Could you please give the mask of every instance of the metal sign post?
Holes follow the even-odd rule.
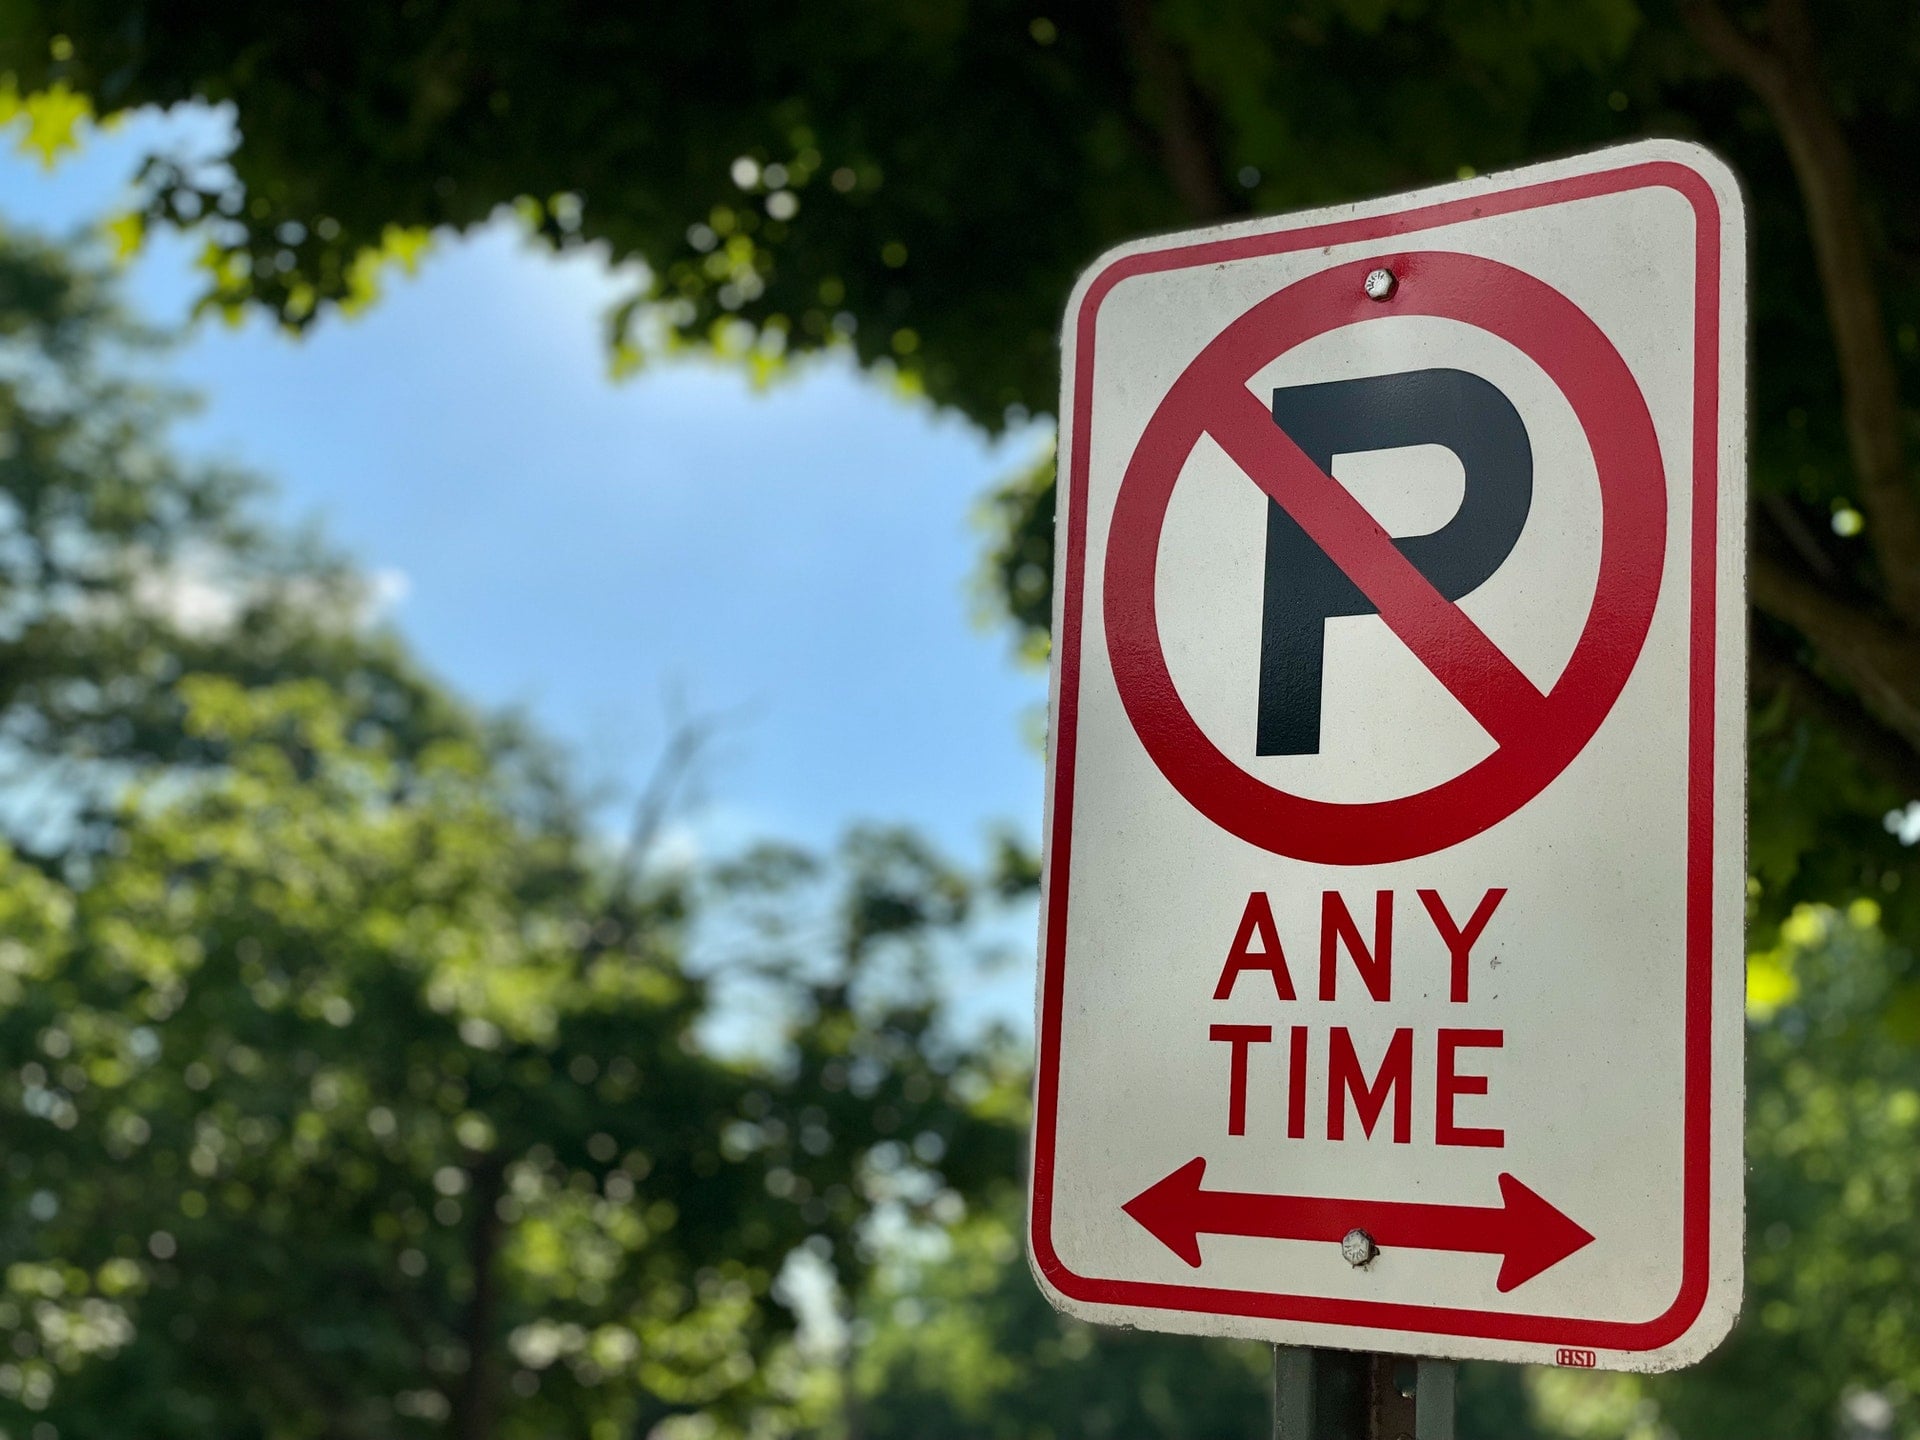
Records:
[[[1454,1367],[1450,1362],[1382,1354],[1276,1346],[1274,1350],[1274,1440],[1454,1440]]]
[[[1741,1288],[1745,702],[1745,214],[1734,177],[1696,145],[1651,141],[1385,200],[1138,241],[1099,260],[1077,285],[1066,316],[1029,1244],[1034,1271],[1053,1304],[1085,1320],[1296,1345],[1278,1359],[1281,1434],[1309,1439],[1448,1434],[1451,1357],[1656,1371],[1699,1360],[1731,1327]]]

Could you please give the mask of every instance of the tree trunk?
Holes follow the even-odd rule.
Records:
[[[1150,0],[1122,0],[1119,11],[1120,30],[1137,75],[1141,96],[1158,137],[1162,165],[1178,197],[1193,218],[1203,220],[1216,219],[1232,210],[1213,145],[1209,140],[1202,103],[1190,82],[1179,54],[1160,29]]]
[[[1751,89],[1772,117],[1798,181],[1841,379],[1843,419],[1868,540],[1883,588],[1873,597],[1845,584],[1781,496],[1759,507],[1784,543],[1777,554],[1755,553],[1752,570],[1754,605],[1799,633],[1811,657],[1769,653],[1756,671],[1802,710],[1834,726],[1869,767],[1910,787],[1920,756],[1920,501],[1906,456],[1905,416],[1883,310],[1884,300],[1851,149],[1822,80],[1818,46],[1805,0],[1769,0],[1762,34],[1743,27],[1715,0],[1680,0],[1683,16],[1703,49]]]
[[[505,1165],[502,1158],[490,1155],[478,1158],[468,1169],[472,1221],[468,1237],[468,1258],[473,1284],[461,1333],[467,1356],[466,1368],[451,1398],[452,1440],[491,1440],[497,1426],[497,1361],[494,1344],[498,1313],[498,1256],[504,1228],[497,1207],[502,1195]]]

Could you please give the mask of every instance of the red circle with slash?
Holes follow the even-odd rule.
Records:
[[[1228,832],[1271,852],[1311,862],[1356,866],[1402,860],[1445,849],[1493,826],[1539,794],[1584,748],[1616,702],[1644,646],[1660,587],[1666,549],[1666,484],[1657,440],[1644,396],[1621,355],[1584,310],[1545,282],[1497,261],[1459,253],[1423,250],[1340,265],[1302,279],[1254,306],[1206,346],[1163,398],[1131,457],[1116,499],[1104,570],[1104,631],[1118,689],[1132,726],[1158,768],[1189,802]],[[1446,318],[1482,329],[1528,354],[1568,399],[1592,450],[1603,504],[1598,580],[1583,631],[1561,675],[1543,695],[1456,603],[1443,597],[1347,490],[1304,455],[1247,387],[1250,377],[1295,346],[1335,329],[1404,314]],[[1228,759],[1201,730],[1173,685],[1161,642],[1155,596],[1159,543],[1173,489],[1201,435],[1210,435],[1261,490],[1282,506],[1373,603],[1380,617],[1497,742],[1494,752],[1462,773],[1424,791],[1393,799],[1350,804],[1305,798],[1268,785]],[[1385,304],[1366,297],[1363,278],[1384,265],[1399,283]]]

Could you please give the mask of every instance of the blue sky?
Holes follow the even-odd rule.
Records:
[[[287,520],[312,519],[400,595],[391,616],[435,671],[482,704],[523,706],[574,751],[587,778],[635,789],[659,751],[671,705],[729,717],[689,830],[709,849],[765,834],[821,844],[855,819],[909,820],[967,859],[997,822],[1037,835],[1042,774],[1023,722],[1044,699],[1044,676],[1013,665],[1005,635],[978,624],[969,585],[981,543],[970,516],[985,487],[1031,458],[1045,438],[1038,426],[992,446],[962,423],[900,400],[840,364],[822,364],[764,394],[709,362],[665,364],[621,383],[607,379],[599,320],[622,283],[593,258],[552,259],[500,224],[462,241],[442,236],[415,279],[394,279],[372,312],[293,341],[262,323],[197,325],[166,370],[207,400],[180,435],[187,448],[270,476]],[[160,139],[203,144],[219,129],[204,117],[142,119],[93,139],[49,173],[31,159],[0,151],[0,219],[63,237],[122,206],[137,155]],[[129,288],[139,310],[162,322],[179,319],[196,287],[184,241],[159,239],[133,265]]]

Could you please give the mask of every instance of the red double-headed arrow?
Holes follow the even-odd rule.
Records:
[[[1201,1265],[1200,1234],[1218,1234],[1280,1239],[1339,1241],[1354,1229],[1363,1230],[1381,1250],[1397,1247],[1495,1254],[1503,1257],[1495,1287],[1505,1294],[1593,1242],[1592,1235],[1510,1174],[1498,1175],[1502,1204],[1485,1207],[1202,1190],[1205,1158],[1193,1159],[1125,1204],[1123,1210],[1192,1267]]]

